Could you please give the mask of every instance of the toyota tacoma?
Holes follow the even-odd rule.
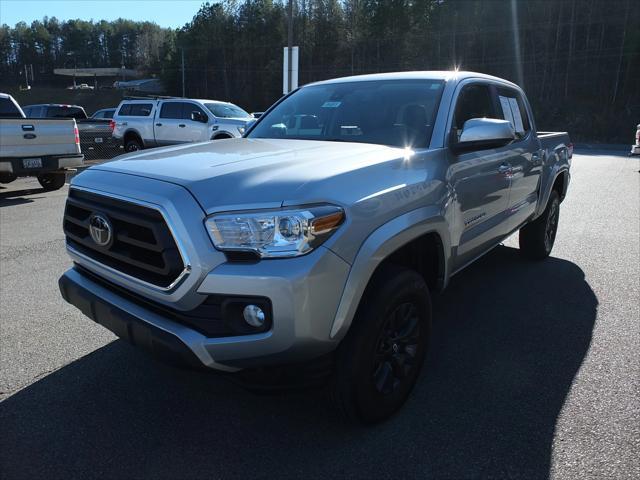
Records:
[[[567,191],[572,146],[566,133],[537,132],[530,105],[518,85],[489,75],[466,72],[405,72],[334,79],[304,86],[278,101],[237,139],[176,146],[129,154],[109,163],[94,166],[72,179],[64,217],[67,250],[75,263],[58,281],[63,297],[86,315],[129,342],[159,357],[238,376],[309,366],[306,379],[323,377],[335,401],[348,417],[365,424],[384,420],[402,406],[417,380],[429,344],[432,294],[445,288],[450,278],[518,230],[521,254],[536,261],[548,257],[553,247],[561,203]]]

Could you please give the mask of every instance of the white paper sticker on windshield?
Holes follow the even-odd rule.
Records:
[[[326,101],[322,106],[322,108],[336,108],[340,106],[342,102],[338,101]]]
[[[520,133],[524,133],[524,128],[522,120],[522,117],[517,100],[514,98],[509,98],[509,102],[515,123],[515,128],[516,132]]]
[[[509,98],[503,96],[499,96],[500,103],[503,111],[504,119],[509,121],[514,128],[515,130],[515,125],[513,116],[510,105]]]

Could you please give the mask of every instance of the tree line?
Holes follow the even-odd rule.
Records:
[[[535,109],[539,129],[568,129],[576,140],[629,143],[640,117],[640,9],[630,0],[294,0],[294,44],[300,47],[299,84],[340,76],[400,70],[433,70],[458,68],[492,74],[515,81],[525,89]],[[78,20],[59,22],[54,18],[0,29],[0,76],[18,81],[24,64],[32,64],[44,81],[54,82],[50,72],[57,67],[133,66],[163,80],[169,94],[179,95],[182,91],[182,55],[185,61],[185,88],[187,96],[230,100],[252,111],[265,109],[282,95],[282,51],[287,41],[287,1],[262,0],[205,2],[187,25],[175,30],[162,28],[152,23],[123,20],[94,22]]]

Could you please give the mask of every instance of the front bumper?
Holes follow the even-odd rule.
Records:
[[[198,286],[198,295],[232,295],[259,296],[271,300],[273,320],[271,330],[260,333],[213,338],[127,298],[93,279],[78,268],[69,269],[59,280],[60,291],[65,300],[79,308],[88,317],[107,328],[120,337],[158,357],[191,366],[197,365],[230,372],[245,369],[303,362],[317,358],[335,349],[338,340],[330,338],[330,331],[350,266],[326,248],[320,247],[309,255],[287,260],[263,261],[251,264],[223,263],[214,268]]]
[[[84,162],[84,155],[80,154],[68,156],[45,156],[39,157],[42,161],[42,167],[32,168],[24,168],[23,159],[34,157],[16,158],[5,158],[0,161],[0,173],[6,173],[17,177],[24,176],[36,176],[45,173],[75,167],[82,166]]]

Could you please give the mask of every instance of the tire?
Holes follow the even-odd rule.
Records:
[[[143,147],[140,141],[136,138],[131,138],[133,139],[130,139],[125,142],[125,146],[124,148],[126,153],[138,151],[143,149]]]
[[[18,178],[15,175],[7,173],[4,173],[0,174],[0,184],[7,184],[12,182]]]
[[[406,268],[389,266],[379,271],[366,291],[350,330],[338,348],[331,386],[331,394],[334,404],[350,421],[363,424],[377,423],[386,419],[399,410],[414,387],[424,361],[431,330],[431,305],[428,287],[420,275]]]
[[[547,258],[552,251],[556,236],[559,219],[560,198],[558,192],[553,190],[550,195],[546,208],[542,215],[532,222],[521,228],[519,234],[519,244],[521,254],[527,258],[534,260],[541,260]]]
[[[49,173],[45,174],[37,175],[37,180],[45,191],[52,191],[60,189],[65,183],[66,178],[64,173]]]

